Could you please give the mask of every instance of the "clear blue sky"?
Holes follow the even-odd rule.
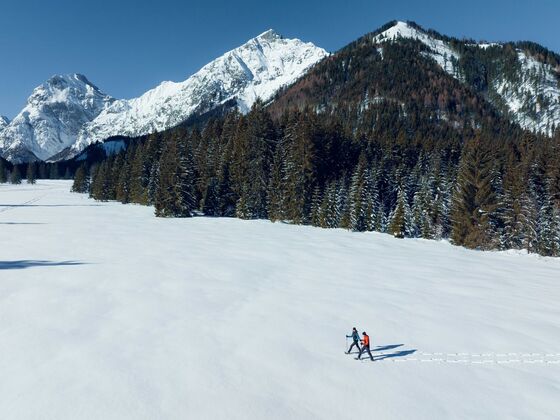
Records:
[[[102,90],[116,97],[125,98],[136,96],[165,80],[183,80],[209,61],[269,28],[273,29],[287,37],[295,37],[312,42],[333,52],[363,34],[371,31],[393,19],[410,20],[448,35],[496,41],[532,40],[560,53],[560,0],[465,0],[461,1],[425,0],[285,0],[281,1],[265,0],[190,1],[168,0],[145,1],[117,0],[72,1],[64,0],[5,0],[0,9],[0,114],[13,118],[22,107],[33,88],[52,75],[62,73],[83,73]]]

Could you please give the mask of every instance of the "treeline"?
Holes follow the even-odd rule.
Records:
[[[127,150],[97,163],[84,162],[76,172],[73,191],[88,192],[95,199],[154,205],[156,215],[163,217],[188,217],[200,212],[205,215],[277,220],[329,228],[342,228],[358,231],[380,231],[403,237],[448,238],[455,244],[477,249],[521,249],[547,256],[560,256],[560,138],[550,139],[526,133],[512,139],[500,137],[495,131],[483,129],[455,134],[435,131],[420,137],[405,124],[410,119],[395,120],[387,113],[388,121],[378,121],[377,127],[387,128],[366,133],[353,130],[346,126],[343,118],[319,114],[308,109],[286,113],[274,121],[260,103],[246,116],[234,113],[208,123],[202,131],[183,128],[149,136],[145,140],[132,143]]]
[[[29,183],[34,184],[37,179],[72,179],[74,175],[74,169],[76,165],[74,162],[51,163],[43,162],[31,162],[23,164],[13,164],[0,157],[0,183],[5,183],[20,184],[24,179]]]

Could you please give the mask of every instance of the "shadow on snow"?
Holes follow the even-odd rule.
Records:
[[[378,346],[374,349],[371,350],[373,351],[382,351],[389,350],[403,346],[405,344],[395,344],[393,345]]]
[[[57,261],[35,260],[17,260],[15,261],[0,261],[0,270],[11,270],[24,269],[34,267],[66,266],[79,265],[88,264],[83,262],[75,261]]]
[[[374,360],[372,361],[379,361],[392,358],[408,356],[416,352],[416,349],[406,350],[401,350],[386,354],[376,354],[375,352],[391,350],[404,346],[404,344],[393,344],[391,345],[386,345],[378,346],[371,350]],[[366,361],[370,360],[367,352],[363,352],[361,360]],[[359,352],[351,352],[356,354]]]
[[[42,225],[47,223],[29,222],[0,222],[0,225]]]
[[[408,356],[416,352],[418,350],[414,349],[411,349],[413,350],[406,350],[398,351],[393,353],[381,355],[374,355],[374,361],[378,361],[391,358]]]

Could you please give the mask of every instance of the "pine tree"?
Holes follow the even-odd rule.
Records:
[[[524,246],[524,235],[525,227],[527,222],[523,216],[524,209],[522,205],[521,198],[516,196],[514,191],[509,190],[505,190],[502,199],[502,205],[503,209],[502,216],[503,223],[502,246],[505,249],[522,249]]]
[[[225,119],[220,136],[220,148],[219,157],[217,165],[216,174],[218,181],[217,193],[218,197],[218,208],[217,215],[231,217],[235,215],[235,204],[238,198],[232,175],[232,157],[234,142],[234,137],[240,116],[240,114],[234,111],[228,114]]]
[[[377,231],[381,232],[383,229],[383,213],[380,201],[378,185],[377,186],[378,173],[376,168],[371,168],[368,174],[368,183],[370,192],[368,197],[367,220],[367,231]]]
[[[349,193],[349,226],[352,231],[366,231],[369,217],[368,212],[371,212],[371,192],[369,184],[369,179],[367,171],[367,161],[364,153],[362,153],[358,163],[352,175]]]
[[[130,161],[129,198],[130,202],[141,204],[147,204],[148,202],[147,186],[150,172],[145,169],[146,166],[144,153],[145,149],[142,143],[137,146],[131,146],[127,151],[128,157]]]
[[[111,159],[112,163],[109,177],[110,181],[109,186],[109,192],[110,200],[117,200],[117,192],[119,181],[121,178],[121,174],[123,171],[125,161],[124,156],[124,152],[120,152]]]
[[[21,184],[22,178],[20,170],[18,165],[14,165],[12,172],[11,171],[10,182],[13,184]]]
[[[397,193],[397,200],[394,208],[389,217],[389,221],[388,232],[397,237],[402,238],[406,236],[411,236],[412,220],[412,214],[406,195],[405,186],[399,185]]]
[[[230,217],[234,215],[235,205],[237,198],[232,188],[229,165],[226,161],[222,160],[218,174],[217,199],[217,210],[216,215]]]
[[[503,249],[505,230],[504,219],[507,209],[504,204],[505,198],[505,192],[503,185],[502,175],[497,165],[493,165],[491,177],[492,189],[495,195],[495,208],[489,215],[489,235],[491,236],[492,246],[499,249]]]
[[[347,229],[350,229],[350,216],[349,189],[346,175],[338,181],[338,185],[336,189],[335,196],[335,215],[336,227]]]
[[[109,161],[105,160],[99,165],[93,173],[90,191],[90,196],[95,199],[101,201],[109,201],[109,182],[110,170]]]
[[[538,229],[538,215],[537,202],[533,194],[530,191],[523,194],[520,199],[521,211],[520,217],[522,226],[521,232],[520,234],[524,249],[525,249],[530,253],[534,253],[538,252],[538,238],[539,234]]]
[[[160,158],[158,187],[156,192],[155,207],[156,216],[161,217],[190,217],[195,209],[196,201],[194,179],[194,165],[192,152],[186,145],[184,140],[178,139],[174,136],[167,142]]]
[[[319,222],[318,226],[325,228],[334,228],[338,227],[340,215],[338,213],[338,208],[337,181],[332,181],[327,184],[324,192],[319,211]]]
[[[35,184],[36,182],[36,168],[35,163],[31,162],[29,162],[27,166],[26,175],[28,184]]]
[[[1,157],[0,160],[0,183],[6,183],[8,178],[7,177],[7,171],[6,167],[5,162]]]
[[[434,228],[434,238],[437,239],[445,238],[449,237],[451,230],[451,216],[453,193],[453,189],[455,185],[454,181],[455,177],[453,175],[447,174],[450,178],[442,179],[437,189],[437,193],[432,208],[432,221]]]
[[[47,165],[45,162],[41,162],[39,165],[38,170],[38,175],[39,179],[48,179]]]
[[[242,127],[244,131],[239,133],[239,143],[245,148],[242,152],[243,165],[240,165],[239,181],[242,187],[237,210],[237,216],[246,219],[267,217],[267,188],[269,180],[269,174],[275,142],[273,124],[268,114],[264,109],[261,102],[257,100],[246,120],[246,126]]]
[[[128,158],[131,156],[127,156],[122,164],[122,168],[118,176],[115,194],[115,199],[121,203],[125,204],[130,202],[131,190],[131,167],[132,165]]]
[[[141,199],[145,199],[146,204],[155,204],[157,195],[157,192],[160,188],[159,184],[160,180],[160,160],[153,162],[149,166],[149,174],[147,178],[147,184],[145,192]]]
[[[296,224],[308,224],[311,204],[311,196],[316,179],[315,174],[315,162],[316,154],[315,147],[316,123],[314,115],[310,110],[302,113],[295,115],[289,126],[286,130],[286,136],[285,141],[287,145],[288,149],[286,160],[286,218]]]
[[[59,164],[57,163],[53,163],[50,167],[49,179],[59,179],[60,175],[59,174]]]
[[[420,182],[420,187],[414,195],[412,209],[412,224],[411,233],[413,237],[420,237],[428,239],[432,239],[434,235],[434,229],[432,224],[431,207],[432,202],[431,197],[429,184],[427,178],[423,178]]]
[[[558,256],[560,253],[560,209],[555,206],[553,195],[549,193],[546,196],[542,205],[539,210],[539,218],[537,252],[542,255],[547,256]],[[551,191],[551,183],[549,179],[548,184],[547,192]]]
[[[453,202],[453,228],[452,239],[455,244],[462,245],[470,248],[489,249],[493,248],[496,242],[492,235],[491,217],[497,206],[496,194],[493,188],[493,181],[492,177],[494,174],[492,166],[495,158],[484,142],[479,137],[466,144],[464,148],[459,171],[457,188]]]
[[[162,150],[162,146],[166,143],[165,138],[156,133],[149,136],[143,148],[139,146],[136,155],[132,178],[135,185],[132,186],[132,194],[134,202],[151,205],[155,203],[156,195],[158,188],[158,184],[160,177],[160,168],[159,168]],[[139,166],[135,165],[138,160]]]
[[[314,190],[312,195],[311,204],[311,215],[310,219],[311,225],[316,226],[321,226],[321,213],[322,193],[321,188],[317,185]]]
[[[213,216],[221,216],[220,196],[220,192],[219,190],[220,186],[218,178],[214,176],[208,178],[203,188],[201,202],[201,209],[204,215]]]
[[[271,221],[284,220],[286,219],[286,196],[287,192],[286,179],[286,161],[287,159],[285,142],[282,140],[277,143],[271,166],[269,183],[268,184],[267,193],[268,213]]]
[[[89,188],[90,184],[86,164],[82,164],[76,171],[72,188],[73,192],[81,193],[85,193],[89,192]]]

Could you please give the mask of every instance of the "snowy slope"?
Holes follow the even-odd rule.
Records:
[[[82,75],[73,74],[52,77],[34,90],[23,110],[0,132],[0,152],[7,158],[15,162],[29,159],[33,157],[44,160],[74,143],[82,126],[94,118],[114,100],[103,93]]]
[[[426,55],[434,59],[446,72],[455,77],[460,79],[460,73],[456,63],[460,56],[449,44],[441,40],[431,36],[405,22],[397,21],[394,26],[372,37],[372,42],[377,44],[390,41],[394,41],[400,39],[412,39],[420,41],[430,50]]]
[[[560,76],[551,65],[542,63],[521,51],[517,51],[518,57],[521,65],[513,81],[503,77],[501,77],[494,81],[493,87],[506,104],[510,112],[510,116],[523,127],[531,130],[545,133],[549,135],[553,134],[553,127],[560,127]]]
[[[68,193],[70,183],[40,181],[38,185],[0,186],[1,259],[0,264],[0,417],[4,420],[63,419],[337,419],[556,419],[560,410],[560,310],[560,260],[510,253],[475,252],[435,241],[394,239],[388,235],[329,230],[260,221],[215,218],[157,219],[149,207],[94,202],[81,195]],[[370,334],[376,360],[360,362],[345,354],[345,336],[354,325]]]
[[[85,125],[73,147],[74,153],[97,141],[101,141],[115,135],[137,136],[163,130],[175,126],[194,114],[207,111],[235,97],[239,108],[243,112],[247,112],[258,97],[264,100],[271,98],[279,88],[292,83],[301,76],[314,64],[326,56],[326,51],[310,43],[305,43],[297,39],[285,39],[272,30],[268,30],[250,41],[214,60],[183,82],[165,82],[137,98],[117,101],[102,112],[95,120]]]
[[[0,132],[2,132],[4,128],[8,125],[10,121],[7,117],[3,116],[0,115]]]
[[[506,78],[505,75],[500,75],[490,83],[491,94],[496,94],[500,99],[500,103],[496,105],[500,108],[504,105],[509,118],[518,123],[524,128],[549,135],[553,135],[553,128],[560,126],[560,74],[553,67],[525,54],[522,50],[518,48],[517,52],[520,66],[514,80]],[[372,42],[376,44],[403,39],[413,39],[421,42],[430,50],[425,55],[435,60],[440,67],[450,75],[463,82],[465,78],[463,72],[458,63],[461,56],[449,43],[415,27],[407,23],[398,21],[390,28],[372,37]],[[493,47],[501,47],[501,43],[480,43],[466,45],[486,49]]]

